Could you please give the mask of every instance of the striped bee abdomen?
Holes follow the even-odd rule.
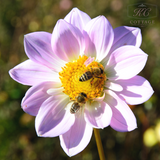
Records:
[[[78,102],[74,102],[71,107],[70,109],[70,113],[73,114],[77,112],[80,108],[80,106]]]
[[[84,82],[82,81],[86,81],[92,78],[93,76],[91,72],[89,71],[85,72],[79,79],[79,81]]]

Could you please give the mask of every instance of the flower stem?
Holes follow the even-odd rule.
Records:
[[[100,159],[101,160],[105,160],[105,157],[103,148],[100,136],[99,131],[99,130],[94,128],[94,132],[97,146],[98,151]]]

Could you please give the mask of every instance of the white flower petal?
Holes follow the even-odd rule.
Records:
[[[60,82],[59,75],[58,73],[43,65],[37,63],[30,60],[26,60],[13,68],[9,71],[10,76],[15,80],[20,83],[26,85],[36,85],[45,81],[49,81]]]
[[[105,90],[106,96],[104,99],[105,102],[111,107],[113,115],[111,121],[110,126],[114,129],[121,132],[125,132],[135,130],[133,129],[137,128],[137,124],[136,119],[133,113],[127,104],[114,93],[113,91],[109,90]]]
[[[136,76],[132,78],[127,80],[118,80],[117,83],[119,83],[124,88],[123,91],[119,92],[117,92],[118,95],[122,97],[122,99],[126,99],[125,100],[128,104],[133,105],[144,103],[146,101],[151,97],[154,92],[149,82],[144,78],[140,76]]]
[[[106,57],[112,45],[114,37],[113,29],[111,25],[107,19],[103,16],[98,16],[100,17],[97,17],[88,22],[85,29],[89,36],[89,38],[85,34],[86,44],[86,49],[85,53],[88,57],[89,56],[93,57],[95,54],[96,52],[96,60],[100,62],[104,58]],[[90,38],[90,41],[89,39]]]
[[[140,48],[134,46],[128,45],[126,46],[124,46],[117,49],[112,53],[108,62],[108,63],[105,68],[105,73],[107,74],[107,78],[110,80],[123,79],[128,79],[133,77],[139,73],[144,67],[146,63],[148,55],[143,52]]]
[[[75,26],[81,31],[83,31],[83,29],[84,29],[86,25],[91,19],[86,13],[82,11],[77,8],[73,8],[66,16],[64,19],[66,21],[71,24]]]
[[[122,91],[123,89],[123,87],[119,84],[114,82],[108,81],[106,81],[105,86],[106,87],[112,90],[117,91]]]
[[[61,145],[63,149],[66,153],[70,157],[75,155],[82,151],[88,144],[90,141],[92,134],[93,129],[92,128],[90,125],[85,122],[83,115],[80,111],[77,115],[76,113],[75,121],[72,127],[65,133],[59,136],[60,138]]]
[[[54,96],[53,96],[47,99],[42,105],[36,117],[35,123],[37,135],[39,136],[46,137],[55,137],[65,133],[66,132],[67,132],[74,123],[75,117],[72,113],[71,115],[69,109],[65,109],[69,101],[69,97],[63,94],[60,95]]]
[[[68,23],[64,20],[59,20],[56,24],[56,25],[53,31],[52,36],[51,42],[53,51],[59,58],[64,60],[65,61],[72,61],[76,59],[78,59],[79,55],[83,54],[84,52],[85,46],[84,42],[84,38],[82,34],[78,28],[74,26],[69,23]]]
[[[96,101],[95,101],[90,104],[90,102],[87,102],[85,106],[85,112],[84,110],[85,118],[86,122],[93,126],[95,128],[102,128],[107,127],[110,123],[112,115],[112,111],[110,107],[106,103],[102,101],[101,103]]]

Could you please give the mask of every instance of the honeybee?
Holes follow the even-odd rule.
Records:
[[[103,77],[99,77],[104,73],[104,70],[102,68],[98,67],[93,67],[95,68],[91,68],[91,71],[86,71],[79,79],[79,81],[83,82],[91,79],[92,77],[92,81],[90,82],[92,82],[94,78],[101,78]]]
[[[72,105],[71,104],[70,113],[72,114],[76,113],[80,108],[83,104],[85,104],[87,96],[86,94],[82,92],[82,93],[79,94],[76,98],[76,99]]]

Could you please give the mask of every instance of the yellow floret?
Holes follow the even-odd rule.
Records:
[[[87,99],[93,99],[102,96],[104,85],[106,79],[106,75],[104,74],[101,75],[102,78],[94,78],[92,83],[91,84],[91,79],[83,82],[79,81],[79,79],[86,71],[90,71],[92,67],[93,68],[96,67],[100,67],[103,69],[104,69],[103,65],[95,61],[94,61],[86,67],[84,64],[84,62],[89,58],[86,56],[79,56],[79,59],[75,61],[71,62],[69,62],[63,67],[61,72],[59,72],[59,77],[62,83],[62,88],[63,86],[64,90],[63,92],[69,96],[72,100],[75,100],[75,96],[76,98],[79,94],[80,93],[84,92],[87,96]]]

